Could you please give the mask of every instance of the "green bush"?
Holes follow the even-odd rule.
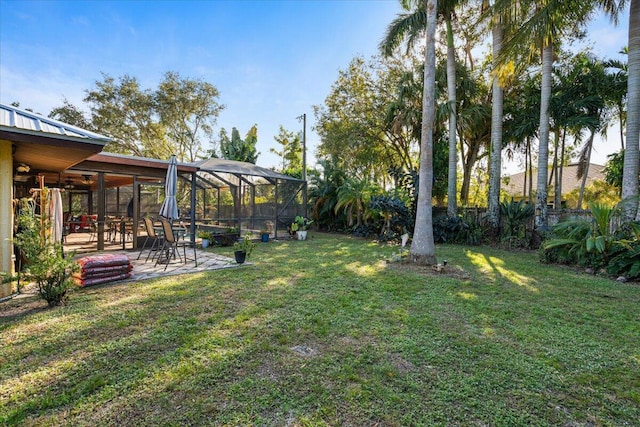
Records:
[[[16,235],[15,242],[26,260],[25,271],[28,279],[36,283],[40,297],[47,301],[48,305],[51,307],[63,304],[67,298],[67,292],[73,285],[72,274],[80,268],[73,260],[73,255],[65,258],[61,244],[52,244],[45,236],[50,224],[49,219],[37,217],[30,209],[22,209],[18,216],[18,231]]]
[[[616,226],[621,209],[619,205],[613,208],[598,204],[590,204],[592,219],[571,218],[560,222],[552,228],[551,238],[544,243],[539,253],[542,262],[560,263],[597,269],[606,268],[609,274],[624,275],[628,277],[637,277],[640,271],[638,242],[640,235],[640,224],[631,222]]]
[[[526,227],[527,222],[534,216],[534,208],[532,204],[526,203],[521,199],[518,203],[512,200],[509,202],[505,201],[500,204],[500,213],[503,223],[503,227],[501,231],[501,241],[508,243],[508,247],[528,247],[530,239],[527,238]]]
[[[434,219],[433,224],[434,243],[457,243],[474,245],[480,244],[482,240],[482,230],[480,225],[474,221],[457,216],[456,217],[446,216],[441,216]]]

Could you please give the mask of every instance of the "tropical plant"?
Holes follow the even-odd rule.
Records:
[[[318,226],[330,230],[341,229],[344,222],[344,216],[336,214],[335,209],[338,199],[337,193],[345,178],[344,172],[336,167],[333,163],[326,159],[319,159],[318,163],[322,170],[313,170],[310,175],[309,198],[313,207],[312,215]]]
[[[533,205],[527,203],[523,200],[516,202],[512,200],[510,201],[505,201],[500,204],[500,215],[504,222],[504,227],[501,234],[502,241],[507,241],[510,247],[514,246],[527,246],[526,239],[526,227],[527,221],[533,217],[535,212]]]
[[[203,239],[209,240],[211,241],[213,237],[213,235],[211,231],[205,230],[198,230],[197,233],[197,237]]]
[[[334,209],[336,213],[343,210],[346,214],[349,227],[358,227],[362,225],[367,218],[368,213],[367,210],[369,201],[372,195],[376,194],[379,190],[376,186],[371,184],[369,179],[346,179],[338,189],[337,193],[338,199]],[[356,221],[354,225],[354,217]]]
[[[246,233],[243,238],[240,239],[233,244],[233,250],[246,253],[246,257],[249,257],[256,245],[256,243],[252,241],[252,233]]]
[[[467,216],[460,216],[452,217],[445,215],[435,218],[433,225],[434,240],[438,243],[455,243],[471,245],[477,245],[481,243],[482,239],[482,228],[474,219]]]
[[[246,162],[255,164],[260,153],[258,153],[256,149],[257,139],[257,125],[253,125],[247,133],[244,139],[241,138],[238,130],[234,126],[232,129],[231,139],[227,134],[226,130],[223,127],[219,132],[221,157],[225,159]]]
[[[309,220],[308,218],[298,215],[297,215],[291,225],[291,229],[293,232],[300,231],[307,231],[312,223],[313,223],[313,220]]]
[[[74,285],[72,274],[80,269],[78,265],[73,259],[73,255],[65,257],[63,253],[63,248],[59,243],[53,244],[46,237],[47,231],[50,227],[50,220],[46,215],[38,219],[30,209],[20,209],[17,223],[19,231],[16,235],[14,241],[26,259],[26,268],[27,277],[34,281],[37,287],[39,296],[46,301],[50,307],[61,305],[67,300],[67,292]]]
[[[385,241],[395,239],[408,230],[410,230],[413,224],[413,219],[408,208],[402,200],[394,196],[384,195],[372,196],[369,205],[369,209],[379,214],[382,219],[382,226],[378,230],[379,239]]]
[[[588,220],[580,218],[570,218],[560,222],[552,228],[551,238],[543,243],[543,251],[552,251],[556,249],[560,250],[560,257],[571,263],[575,263],[579,265],[585,265],[595,268],[600,268],[606,266],[612,253],[621,243],[620,238],[616,233],[616,226],[622,212],[623,203],[612,208],[603,204],[591,203],[590,208],[592,219]]]
[[[627,279],[634,280],[640,278],[640,223],[636,222],[624,223],[622,227],[624,237],[620,239],[617,249],[613,251],[611,259],[606,267],[608,275],[623,276]]]

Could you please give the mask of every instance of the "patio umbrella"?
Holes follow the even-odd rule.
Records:
[[[51,240],[55,243],[61,243],[63,236],[63,209],[60,189],[56,188],[49,189],[50,194],[48,204],[48,213],[51,225]]]
[[[171,221],[178,218],[178,209],[175,197],[177,186],[177,164],[175,155],[172,155],[169,161],[165,183],[165,198],[161,207],[159,214],[164,217],[169,219]]]

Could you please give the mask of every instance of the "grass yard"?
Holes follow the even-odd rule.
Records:
[[[386,262],[397,248],[342,236],[311,233],[311,240],[259,244],[249,260],[255,265],[242,268],[74,290],[66,307],[45,309],[46,303],[24,298],[0,303],[0,425],[75,426],[131,425],[402,426],[611,426],[640,425],[640,286],[576,273],[570,269],[540,265],[534,253],[511,252],[482,247],[438,246],[437,257],[450,261],[444,273]]]

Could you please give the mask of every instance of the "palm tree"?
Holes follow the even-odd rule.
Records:
[[[491,144],[489,174],[488,209],[488,220],[495,233],[499,227],[500,221],[500,199],[501,164],[503,129],[503,106],[504,92],[500,82],[498,70],[499,66],[499,59],[502,47],[503,31],[502,19],[500,15],[496,15],[493,20],[492,31],[493,62],[492,67],[493,76],[492,89],[492,108],[491,131]]]
[[[457,212],[456,196],[457,172],[457,144],[456,140],[457,118],[456,81],[456,65],[454,40],[452,24],[456,17],[455,10],[466,0],[442,0],[437,5],[438,15],[442,17],[446,25],[447,48],[447,85],[449,121],[449,156],[448,179],[448,189],[447,216],[455,216]],[[413,13],[399,15],[390,25],[380,47],[384,55],[390,56],[402,41],[407,38],[408,48],[412,47],[420,34],[425,30],[426,22],[426,17],[424,0],[400,0],[405,10],[410,10],[415,2],[417,7]]]
[[[372,195],[378,192],[378,188],[370,183],[370,179],[346,179],[337,191],[337,202],[334,208],[335,214],[343,209],[346,215],[349,227],[354,227],[353,219],[356,218],[356,222],[355,227],[360,227],[366,218],[367,207]]]
[[[390,54],[397,45],[407,36],[409,45],[413,43],[424,28],[426,39],[423,94],[421,145],[419,167],[419,185],[415,227],[411,250],[411,260],[416,263],[428,265],[436,263],[434,238],[433,240],[432,213],[433,159],[433,135],[435,115],[435,73],[436,69],[435,54],[435,36],[437,21],[437,0],[400,0],[406,11],[417,5],[416,13],[409,15],[401,15],[389,25],[386,36],[381,45],[383,52]],[[424,27],[420,25],[424,21]]]
[[[525,46],[541,50],[542,67],[541,78],[540,112],[537,183],[535,227],[539,229],[547,228],[547,193],[549,141],[550,127],[549,107],[551,98],[552,74],[555,47],[560,43],[563,33],[575,31],[579,29],[590,16],[594,6],[592,2],[579,0],[498,0],[494,6],[497,11],[516,10],[525,13],[530,10],[534,11],[529,15],[523,15],[524,19],[520,27],[503,47],[503,60]]]
[[[629,48],[628,66],[627,113],[626,134],[627,138],[625,151],[622,187],[622,200],[633,199],[635,203],[627,203],[623,213],[624,218],[630,220],[635,218],[638,210],[638,176],[640,155],[639,151],[640,137],[640,0],[631,0],[630,4],[629,35],[628,50]],[[625,2],[620,0],[620,4]]]

